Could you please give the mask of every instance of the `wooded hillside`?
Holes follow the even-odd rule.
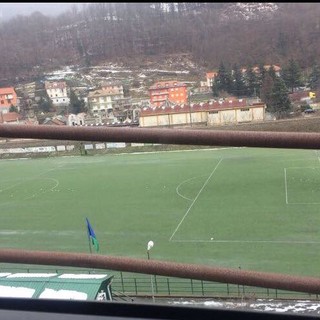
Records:
[[[191,53],[196,62],[209,69],[217,68],[222,60],[232,64],[236,63],[244,65],[264,63],[269,64],[283,64],[291,58],[297,61],[303,69],[310,67],[320,59],[320,5],[316,3],[276,3],[278,9],[270,16],[258,15],[253,19],[245,20],[237,18],[236,9],[231,7],[232,3],[176,3],[168,3],[165,11],[162,3],[92,3],[76,7],[55,19],[36,12],[29,16],[19,16],[0,25],[0,72],[2,81],[13,81],[17,77],[38,76],[45,70],[66,65],[77,65],[89,66],[108,60],[126,61],[133,57],[155,56],[159,54]]]

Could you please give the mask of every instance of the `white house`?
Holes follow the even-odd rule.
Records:
[[[81,113],[77,114],[70,114],[68,115],[67,124],[69,126],[81,126],[85,124],[85,113]]]
[[[66,82],[64,81],[45,81],[45,88],[47,93],[49,97],[52,101],[53,105],[58,106],[68,106],[70,102],[70,100],[68,96],[68,92]]]

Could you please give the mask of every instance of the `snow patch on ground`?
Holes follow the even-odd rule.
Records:
[[[320,315],[320,301],[302,300],[288,300],[278,301],[271,299],[259,299],[253,302],[251,301],[216,301],[212,299],[200,300],[191,300],[182,299],[178,300],[173,300],[168,304],[181,305],[191,305],[195,307],[200,307],[200,306],[216,308],[229,309],[248,311],[254,311],[269,312],[282,313],[301,314]]]

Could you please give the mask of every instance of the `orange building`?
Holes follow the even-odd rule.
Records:
[[[159,107],[167,101],[177,104],[183,104],[187,103],[188,97],[187,88],[186,84],[176,81],[161,81],[163,82],[158,82],[153,85],[149,88],[150,100],[151,105]]]
[[[4,113],[9,112],[10,107],[13,106],[17,106],[17,95],[13,87],[8,87],[4,88],[0,88],[0,110]]]

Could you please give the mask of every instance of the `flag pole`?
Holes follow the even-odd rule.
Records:
[[[88,242],[90,254],[92,254],[92,250],[90,241],[91,241],[88,227],[88,222],[86,222],[87,227],[86,228],[87,230]]]

